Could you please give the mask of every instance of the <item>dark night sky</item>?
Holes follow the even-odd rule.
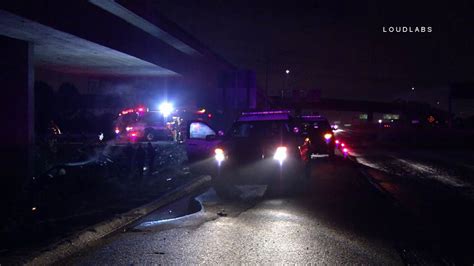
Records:
[[[292,88],[311,89],[320,88],[324,97],[393,100],[400,97],[418,100],[424,99],[432,103],[439,99],[444,103],[445,89],[451,81],[474,80],[474,17],[474,1],[419,2],[415,4],[403,4],[399,1],[374,1],[363,3],[359,1],[289,1],[278,3],[274,1],[257,1],[177,0],[171,1],[159,0],[155,2],[157,10],[183,28],[220,55],[238,67],[256,70],[260,88],[265,88],[265,59],[270,59],[269,89],[275,94],[284,87],[286,67],[291,70],[290,83]],[[382,26],[432,26],[433,33],[382,33]],[[410,90],[412,84],[417,88],[415,97]]]

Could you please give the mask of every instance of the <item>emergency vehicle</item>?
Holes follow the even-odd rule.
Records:
[[[117,140],[126,142],[168,140],[169,141],[184,141],[185,135],[185,125],[187,121],[194,120],[204,121],[209,123],[213,118],[213,114],[204,109],[182,107],[178,108],[172,108],[165,116],[161,110],[154,110],[144,106],[139,106],[135,108],[125,109],[121,111],[115,121],[115,132]]]

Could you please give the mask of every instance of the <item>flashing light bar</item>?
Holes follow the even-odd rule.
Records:
[[[301,118],[322,118],[322,116],[320,115],[305,115],[301,116]]]
[[[131,108],[122,110],[120,114],[119,112],[119,115],[125,115],[130,113],[139,112],[147,112],[148,110],[148,108],[141,106],[138,107],[134,109]]]
[[[127,110],[123,110],[121,113],[124,115],[126,115],[126,114],[134,112],[134,110],[132,109],[125,109]]]
[[[326,119],[319,115],[306,115],[304,116],[300,116],[300,119],[308,121],[321,121]]]

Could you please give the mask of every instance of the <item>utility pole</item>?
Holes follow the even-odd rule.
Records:
[[[269,100],[268,83],[268,78],[269,72],[270,58],[267,56],[266,55],[265,62],[265,100],[265,104],[266,108],[269,108]]]
[[[284,92],[286,89],[286,91],[288,90],[289,82],[289,77],[290,71],[288,68],[285,72],[286,74],[285,83],[285,87],[286,88],[282,89],[281,94],[281,98],[283,101],[284,96]]]

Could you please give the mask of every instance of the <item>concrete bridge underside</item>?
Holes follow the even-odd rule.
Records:
[[[203,83],[210,79],[217,80],[217,72],[234,68],[185,32],[152,9],[151,1],[123,1],[101,0],[78,1],[41,0],[35,1],[17,0],[19,1],[3,1],[0,5],[0,55],[0,84],[2,84],[2,106],[1,119],[5,122],[0,134],[2,155],[5,165],[10,165],[1,181],[5,199],[19,191],[26,178],[31,178],[34,143],[34,69],[43,69],[77,75],[117,77],[183,77]]]

